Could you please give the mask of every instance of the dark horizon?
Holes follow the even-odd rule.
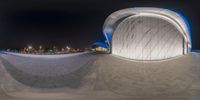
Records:
[[[118,10],[126,8],[135,7],[156,7],[163,8],[175,11],[182,15],[187,19],[189,23],[191,28],[192,38],[192,43],[193,49],[200,49],[200,39],[198,39],[200,36],[199,31],[200,33],[199,25],[200,27],[200,13],[199,11],[200,9],[198,1],[191,1],[157,0],[152,0],[150,1],[144,0],[95,0],[97,1],[91,0],[47,0],[43,1],[37,0],[8,0],[6,1],[0,1],[0,49],[17,49],[21,48],[26,47],[30,45],[37,48],[41,45],[46,48],[50,48],[56,46],[59,48],[70,46],[74,48],[82,48],[89,47],[93,43],[98,41],[102,41],[105,39],[102,32],[102,27],[105,20],[110,14]]]

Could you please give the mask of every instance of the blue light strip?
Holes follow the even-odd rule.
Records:
[[[105,32],[104,35],[107,41],[108,40],[109,41],[107,36]],[[110,45],[108,41],[108,47],[110,51]]]
[[[176,12],[176,15],[182,18],[185,24],[186,24],[189,33],[189,37],[191,41],[190,42],[191,42],[191,46],[192,46],[192,30],[191,30],[191,27],[188,20],[187,20],[187,18],[180,13],[178,13]],[[171,10],[167,9],[166,10],[172,11]],[[173,10],[172,10],[173,11]],[[190,51],[191,51],[191,50]]]
[[[191,27],[189,23],[189,22],[186,17],[179,13],[176,13],[177,15],[181,17],[184,21],[184,22],[186,25],[187,26],[190,37],[189,37],[191,41],[191,45],[192,43],[192,34]]]
[[[193,50],[190,52],[200,53],[200,50]]]

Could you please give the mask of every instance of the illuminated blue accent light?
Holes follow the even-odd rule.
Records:
[[[108,43],[108,40],[105,40],[105,43]]]
[[[108,33],[103,34],[105,35],[105,36],[108,40],[110,43],[112,40],[112,35]]]
[[[189,37],[191,41],[191,44],[192,44],[192,30],[191,30],[191,26],[190,26],[189,22],[185,16],[183,16],[181,13],[178,13],[176,12],[176,15],[182,18],[184,22],[186,25],[190,36]],[[168,9],[164,9],[169,11],[172,11]],[[191,48],[190,49],[191,49]],[[191,51],[191,50],[190,51]]]
[[[190,51],[193,52],[200,53],[200,50],[194,50]]]
[[[191,41],[192,42],[192,34],[191,27],[189,23],[189,22],[186,17],[179,13],[176,13],[177,15],[181,17],[184,21],[184,22],[186,25],[187,26],[190,37],[189,37]],[[192,44],[192,43],[191,43],[191,44]]]

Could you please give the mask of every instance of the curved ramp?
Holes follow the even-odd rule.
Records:
[[[7,54],[2,54],[1,56],[3,59],[3,64],[9,73],[18,81],[24,84],[32,87],[45,88],[66,87],[66,86],[70,88],[78,88],[80,87],[82,83],[81,82],[84,77],[84,76],[88,74],[92,66],[92,64],[94,60],[94,55],[93,55],[89,53],[83,53],[71,56],[65,55],[64,57],[63,55],[54,57],[48,56],[44,57],[38,57],[40,58],[30,55],[26,55],[26,56],[18,54],[11,54],[5,53]]]
[[[53,70],[50,66],[45,66],[46,70],[43,74],[39,73],[34,73],[28,70],[22,70],[23,67],[19,66],[10,59],[5,59],[8,55],[1,55],[1,58],[3,58],[4,65],[0,64],[0,98],[7,98],[3,100],[69,100],[120,100],[142,100],[146,99],[153,100],[157,99],[160,100],[169,100],[167,99],[176,100],[178,99],[183,100],[199,100],[200,82],[200,70],[199,63],[200,55],[195,53],[180,57],[181,58],[172,59],[162,62],[153,62],[149,63],[143,62],[136,62],[121,58],[118,58],[112,55],[98,55],[93,53],[83,54],[84,55],[72,56],[68,58],[76,60],[78,64],[83,64],[82,66],[78,67],[73,70],[69,71],[69,73],[64,74],[64,71],[56,74],[54,71],[59,71],[57,70]],[[70,78],[66,78],[62,79],[64,84],[59,84],[61,75],[67,75],[64,77],[70,76]],[[34,78],[35,83],[28,82],[25,84],[26,81],[32,81]],[[18,57],[27,60],[27,57]],[[12,58],[17,55],[9,55]],[[17,81],[14,80],[10,77],[14,77]],[[41,61],[48,60],[43,58]],[[37,68],[42,70],[41,66]],[[84,65],[81,60],[85,61]],[[48,71],[53,73],[47,74]],[[49,76],[52,81],[48,80]],[[27,62],[26,65],[31,64]],[[63,67],[56,67],[60,69]],[[64,67],[68,69],[67,65]],[[51,64],[50,62],[45,64]],[[75,63],[70,65],[76,65]],[[70,63],[71,61],[67,62]],[[20,83],[25,82],[22,84]]]

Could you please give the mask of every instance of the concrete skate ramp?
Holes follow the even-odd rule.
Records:
[[[69,72],[61,70],[62,67],[55,67],[59,69],[54,69],[50,67],[44,66],[37,67],[37,69],[45,72],[36,73],[33,68],[27,68],[32,70],[31,71],[26,69],[27,66],[17,66],[16,61],[14,64],[14,60],[8,59],[8,56],[16,60],[15,55],[0,55],[4,59],[4,63],[1,67],[0,73],[1,77],[0,84],[0,98],[7,98],[3,100],[72,100],[147,100],[145,99],[152,100],[199,100],[200,82],[200,70],[199,63],[200,55],[195,53],[196,54],[189,54],[175,59],[171,59],[166,61],[160,62],[138,62],[130,61],[126,59],[119,58],[112,55],[99,55],[91,53],[74,56],[69,57],[65,57],[67,63],[73,63],[67,61],[73,58],[75,60],[79,60],[77,64],[82,64],[82,60],[88,62],[80,67],[74,66],[76,70],[70,71]],[[20,57],[26,60],[31,57],[25,57],[25,58],[17,56],[17,60],[18,62]],[[64,68],[71,70],[70,66],[66,66]],[[31,66],[31,61],[26,63],[26,64]],[[41,61],[47,60],[42,57]],[[12,79],[13,76],[18,82]],[[55,71],[59,71],[56,75]],[[195,78],[192,77],[194,73]],[[45,64],[51,64],[50,62]],[[70,65],[76,65],[75,63]],[[46,71],[43,70],[44,67]],[[61,74],[63,76],[61,79]],[[11,62],[12,66],[10,64]]]
[[[32,87],[43,88],[54,88],[61,87],[78,88],[80,87],[82,83],[81,82],[84,76],[87,75],[90,70],[91,67],[94,60],[94,55],[87,53],[72,54],[64,55],[43,55],[45,56],[37,55],[29,55],[10,53],[3,53],[5,54],[1,54],[3,64],[8,72],[10,73],[12,77],[18,81],[24,84]]]
[[[193,65],[194,57],[193,55],[187,55],[176,59],[164,61],[162,62],[135,62],[124,59],[114,57],[110,56],[107,56],[102,59],[99,60],[98,65],[101,66],[99,71],[102,76],[105,83],[112,92],[122,95],[140,96],[138,97],[153,95],[162,95],[160,94],[166,95],[183,92],[184,91],[188,91],[192,83],[193,79],[192,75],[193,73],[191,70]],[[110,61],[111,62],[106,62],[106,61]]]

